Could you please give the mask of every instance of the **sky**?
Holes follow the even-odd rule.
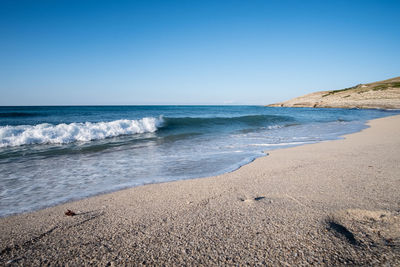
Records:
[[[252,104],[261,105],[285,100],[315,91],[339,89],[359,84],[400,76],[400,1],[378,1],[360,0],[332,1],[242,0],[160,1],[146,0],[140,1],[64,0],[0,0],[0,105],[126,105],[167,104]]]

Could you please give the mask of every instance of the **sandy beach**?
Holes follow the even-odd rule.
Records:
[[[395,116],[369,121],[370,128],[338,140],[272,151],[265,157],[260,158],[234,172],[214,177],[147,185],[81,200],[34,212],[0,219],[0,265],[92,265],[110,266],[127,264],[140,265],[258,265],[284,266],[291,265],[340,265],[344,264],[367,265],[400,264],[400,116]],[[68,209],[74,211],[77,216],[67,216],[63,213]]]

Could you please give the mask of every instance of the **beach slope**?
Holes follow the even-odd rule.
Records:
[[[367,129],[338,140],[273,151],[268,156],[258,159],[234,172],[214,177],[142,186],[65,204],[35,212],[0,219],[0,264],[19,265],[106,265],[110,266],[132,263],[136,265],[239,265],[250,264],[287,265],[316,264],[339,265],[346,264],[365,265],[400,264],[400,115],[371,121]],[[74,211],[76,216],[67,216],[63,213],[68,209]]]

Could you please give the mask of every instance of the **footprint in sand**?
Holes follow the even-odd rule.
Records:
[[[334,213],[329,216],[327,221],[329,230],[332,230],[337,233],[346,238],[351,244],[356,245],[368,244],[369,246],[380,247],[389,247],[395,249],[400,248],[400,212],[392,212],[381,210],[372,211],[372,210],[350,209],[346,210],[341,210]]]

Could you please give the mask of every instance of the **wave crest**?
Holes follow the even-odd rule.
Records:
[[[0,112],[0,118],[6,118],[23,117],[33,117],[40,116],[43,115],[39,113],[35,113],[19,112]]]
[[[281,123],[286,122],[293,121],[293,118],[288,116],[274,115],[245,115],[247,116],[229,117],[204,117],[206,118],[198,117],[164,117],[165,124],[165,128],[184,127],[198,127],[219,126],[223,126],[235,124],[239,124],[254,127],[267,126],[276,123]]]
[[[80,123],[62,124],[54,125],[45,123],[32,126],[31,125],[11,126],[4,126],[0,127],[0,147],[18,146],[32,144],[65,144],[80,141],[86,141],[97,140],[124,135],[139,134],[149,132],[155,132],[162,125],[163,121],[162,117],[158,118],[148,117],[138,120],[119,120],[107,122],[90,123],[92,122]]]

